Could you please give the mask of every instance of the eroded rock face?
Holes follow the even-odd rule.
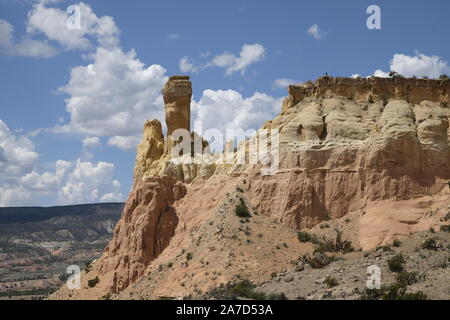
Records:
[[[122,216],[115,229],[113,237],[97,264],[100,277],[110,280],[109,286],[111,292],[117,292],[127,287],[142,275],[148,264],[160,254],[167,246],[173,236],[178,223],[178,218],[174,202],[184,197],[186,190],[184,184],[171,177],[163,177],[161,178],[149,178],[141,182],[130,194],[124,209]]]
[[[145,122],[143,133],[143,137],[141,143],[138,145],[137,150],[134,173],[134,180],[139,182],[142,178],[144,173],[148,171],[152,166],[153,163],[158,160],[163,156],[164,152],[164,137],[162,132],[162,128],[161,124],[158,120],[154,119]]]

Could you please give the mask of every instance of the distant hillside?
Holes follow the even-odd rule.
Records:
[[[71,216],[88,215],[112,212],[121,212],[125,203],[98,203],[96,204],[86,204],[65,206],[43,207],[0,207],[0,224],[18,223],[33,222],[45,220],[55,217],[66,216]]]
[[[99,257],[111,238],[116,223],[120,217],[124,203],[102,203],[100,204],[91,204],[51,207],[22,207],[0,208],[0,299],[5,298],[38,299],[43,298],[62,285],[66,268],[70,265],[78,265],[82,268],[88,263]]]

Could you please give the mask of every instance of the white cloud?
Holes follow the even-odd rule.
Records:
[[[104,201],[119,201],[124,198],[120,192],[120,183],[112,178],[114,168],[113,164],[105,162],[98,162],[97,164],[87,161],[77,160],[75,164],[73,164],[73,170],[66,174],[66,179],[64,179],[64,184],[59,191],[59,204],[67,204]]]
[[[187,73],[190,72],[194,73],[198,73],[199,69],[199,68],[189,61],[189,57],[185,56],[181,58],[179,62],[179,69],[183,72]]]
[[[120,136],[114,136],[108,139],[108,145],[116,147],[125,150],[135,150],[141,138],[140,136],[130,136],[126,137]]]
[[[300,81],[290,79],[288,78],[278,78],[280,79],[276,79],[273,84],[273,89],[280,89],[287,88],[289,85],[294,84],[299,82]]]
[[[164,108],[163,101],[160,91],[167,80],[165,74],[166,70],[158,64],[147,67],[137,59],[136,54],[133,50],[127,53],[122,52],[120,48],[107,49],[100,47],[91,57],[93,63],[83,66],[79,66],[72,69],[69,83],[58,90],[69,95],[66,101],[66,109],[70,116],[70,124],[56,126],[56,131],[71,132],[87,135],[108,136],[132,137],[140,134],[145,120],[154,118],[163,119],[163,112]]]
[[[37,152],[35,152],[33,143],[29,139],[24,136],[16,136],[12,133],[4,122],[0,119],[0,182],[2,179],[13,179],[26,173],[33,167],[39,156]]]
[[[314,24],[307,29],[307,33],[311,35],[313,37],[318,40],[320,40],[326,36],[326,35],[320,28],[317,24]]]
[[[49,45],[46,41],[35,40],[25,37],[20,42],[14,43],[13,37],[14,27],[5,20],[0,19],[0,51],[7,55],[16,56],[49,58],[55,56],[58,52],[58,50]]]
[[[224,134],[226,129],[258,129],[265,121],[270,120],[280,112],[282,98],[278,99],[259,92],[254,93],[251,97],[245,98],[238,92],[233,90],[204,90],[201,99],[197,102],[194,101],[192,105],[192,118],[196,121],[202,121],[203,129],[216,128],[222,130]]]
[[[86,138],[82,139],[82,143],[83,147],[91,147],[91,148],[100,146],[101,142],[99,137],[84,137]]]
[[[80,8],[81,25],[80,28],[68,28],[67,23],[69,16],[68,12],[55,8],[49,8],[41,3],[36,4],[28,14],[27,33],[32,34],[43,33],[49,39],[58,42],[65,50],[84,50],[92,48],[92,44],[88,37],[89,36],[95,37],[100,45],[104,47],[112,47],[118,45],[120,32],[115,23],[112,17],[106,16],[98,18],[88,4],[81,2],[76,5]]]
[[[235,57],[233,61],[226,70],[226,75],[230,75],[234,73],[240,71],[243,75],[249,65],[259,62],[264,59],[266,49],[260,44],[255,43],[250,45],[248,44],[243,45],[239,57]]]
[[[434,55],[432,56],[428,56],[424,54],[417,53],[415,56],[410,56],[402,54],[395,54],[393,58],[390,63],[391,71],[395,71],[407,77],[415,76],[420,77],[426,76],[430,78],[437,78],[441,75],[446,73],[450,71],[448,64],[439,57]]]
[[[356,79],[361,78],[361,75],[359,74],[353,74],[352,73],[351,78]]]
[[[254,44],[244,44],[238,56],[232,53],[226,52],[215,56],[208,62],[202,65],[194,65],[186,56],[181,58],[179,66],[182,72],[188,72],[197,73],[200,71],[210,67],[216,67],[225,68],[225,74],[229,76],[236,72],[240,72],[243,76],[249,66],[262,61],[265,57],[266,50],[263,45],[256,43]],[[205,57],[209,56],[209,50],[207,54],[202,52],[201,56]]]
[[[447,62],[438,56],[435,55],[429,56],[417,52],[415,56],[410,56],[398,53],[393,56],[390,62],[390,71],[394,71],[406,77],[413,77],[411,76],[422,77],[437,78],[443,74],[449,73],[450,69]],[[389,72],[385,72],[379,69],[372,74],[376,77],[389,77]]]
[[[12,133],[4,122],[0,119],[0,206],[17,206],[35,204],[44,196],[52,198],[60,204],[69,204],[104,201],[119,201],[123,200],[120,183],[113,179],[114,164],[106,162],[95,162],[81,160],[73,161],[58,160],[54,164],[54,171],[46,171],[42,172],[38,155],[32,142],[25,136],[19,136]]]
[[[373,76],[382,78],[386,78],[389,77],[389,73],[387,72],[385,72],[379,69],[378,69],[374,72]]]

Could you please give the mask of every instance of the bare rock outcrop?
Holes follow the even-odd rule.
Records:
[[[172,145],[171,141],[172,133],[177,129],[184,129],[190,132],[190,105],[192,94],[192,85],[189,80],[189,76],[171,76],[162,90],[165,106],[165,112],[167,128],[168,144],[169,151]]]

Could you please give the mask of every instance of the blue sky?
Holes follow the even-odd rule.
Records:
[[[408,76],[435,76],[449,72],[450,47],[448,43],[450,3],[444,0],[424,1],[366,1],[362,0],[330,1],[121,1],[100,0],[80,2],[72,1],[0,0],[0,206],[69,204],[74,203],[125,200],[131,185],[136,145],[145,119],[156,118],[163,120],[163,106],[159,92],[167,77],[174,74],[188,74],[192,77],[194,93],[192,108],[193,120],[202,120],[205,128],[212,127],[223,129],[230,127],[256,128],[277,114],[288,83],[312,80],[326,73],[335,76],[370,75],[385,76],[391,69]],[[366,25],[368,5],[377,4],[381,10],[381,30],[369,30]],[[66,7],[77,4],[81,9],[81,29],[68,30]]]

